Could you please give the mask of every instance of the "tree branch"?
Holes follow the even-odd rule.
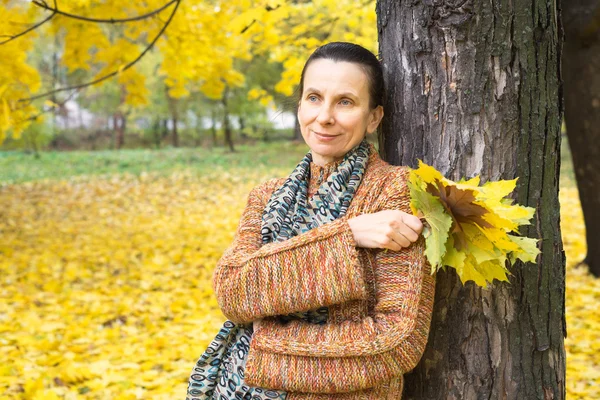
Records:
[[[101,23],[122,23],[142,20],[159,13],[170,6],[175,3],[179,3],[180,0],[172,0],[167,3],[161,7],[157,9],[146,14],[134,17],[118,19],[113,18],[105,19],[87,17],[79,15],[73,14],[63,11],[59,10],[55,2],[53,7],[49,6],[45,1],[41,0],[33,0],[32,3],[37,6],[41,8],[63,16],[71,18],[88,22]]]
[[[251,22],[240,31],[240,34],[244,34],[248,29],[254,25],[257,21],[256,19],[253,19]],[[265,8],[266,11],[269,12],[276,10],[282,5],[278,4],[276,7],[272,7],[268,5]]]
[[[111,19],[101,19],[82,16],[69,13],[59,10],[56,1],[54,0],[54,6],[49,6],[44,0],[33,0],[32,3],[36,6],[45,10],[52,11],[52,12],[47,18],[27,29],[15,35],[0,35],[0,37],[9,37],[0,43],[2,45],[18,38],[38,28],[50,20],[57,15],[62,15],[66,17],[89,22],[102,23],[122,23],[146,19],[161,12],[163,10],[179,0],[172,0],[161,7],[148,13],[139,16],[121,19],[109,18]]]
[[[19,122],[26,121],[35,121],[41,116],[44,114],[49,112],[56,108],[61,108],[65,106],[68,101],[70,101],[77,92],[75,91],[74,91],[68,95],[66,99],[60,102],[54,102],[54,105],[46,110],[44,110],[21,121]]]
[[[148,46],[132,61],[123,67],[104,76],[89,82],[74,86],[66,87],[57,89],[27,98],[18,100],[18,102],[22,102],[31,101],[57,93],[72,90],[78,90],[86,87],[91,86],[108,79],[130,68],[138,62],[147,52],[151,50],[154,45],[167,28],[171,22],[180,4],[181,0],[174,0],[169,4],[175,3],[175,7],[167,20],[159,32]]]
[[[40,22],[27,29],[22,32],[15,35],[2,35],[0,36],[4,37],[8,36],[9,38],[1,42],[0,41],[0,45],[2,45],[18,38],[19,37],[24,35],[36,29],[44,24],[53,18],[56,14],[56,12],[54,12],[51,14],[46,18]],[[55,1],[55,6],[56,4],[56,0]]]

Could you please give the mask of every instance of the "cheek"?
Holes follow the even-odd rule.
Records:
[[[362,129],[366,127],[369,121],[369,119],[362,113],[354,113],[356,114],[347,115],[345,119],[344,117],[344,122],[347,126],[356,128],[357,129]]]
[[[307,107],[303,107],[298,110],[298,119],[300,123],[301,127],[306,125],[316,118],[317,113],[316,113],[314,109]]]

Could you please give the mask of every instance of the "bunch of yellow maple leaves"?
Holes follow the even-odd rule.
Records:
[[[508,281],[506,262],[514,263],[516,259],[526,262],[534,262],[539,252],[536,239],[514,235],[509,232],[517,232],[520,225],[528,224],[534,213],[534,208],[511,204],[514,201],[507,197],[515,188],[517,179],[509,180],[489,181],[480,186],[480,177],[454,182],[446,178],[433,167],[419,161],[419,168],[411,170],[409,184],[411,196],[411,208],[415,215],[423,216],[427,223],[424,232],[426,239],[426,256],[432,267],[432,273],[447,266],[454,268],[463,283],[470,280],[481,287],[494,280]]]

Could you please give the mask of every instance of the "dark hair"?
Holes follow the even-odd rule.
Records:
[[[316,49],[307,60],[302,70],[299,88],[299,96],[302,96],[305,72],[308,66],[314,61],[321,59],[327,59],[336,62],[348,62],[358,64],[364,69],[369,81],[370,108],[373,109],[380,105],[383,106],[385,95],[384,83],[382,67],[376,56],[370,51],[359,45],[347,42],[331,42]]]

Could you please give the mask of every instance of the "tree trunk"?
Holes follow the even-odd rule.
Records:
[[[292,141],[301,141],[303,140],[301,132],[300,124],[296,113],[295,118],[294,130],[293,132]]]
[[[247,139],[248,137],[245,131],[245,121],[243,116],[238,116],[239,128],[240,133],[240,137],[243,139]]]
[[[161,127],[161,121],[162,121],[159,117],[155,117],[154,122],[151,129],[152,129],[152,138],[155,149],[159,149],[162,140]]]
[[[126,128],[125,123],[125,119],[121,111],[119,111],[113,114],[113,121],[115,133],[115,149],[121,149],[124,144],[125,128]]]
[[[387,87],[386,117],[380,135],[381,155],[391,163],[416,166],[418,158],[433,165],[452,180],[481,174],[482,181],[519,178],[515,197],[519,203],[538,208],[532,224],[521,229],[523,235],[544,239],[539,244],[542,251],[537,264],[515,264],[509,284],[496,282],[485,289],[468,282],[463,286],[453,270],[437,273],[435,305],[428,345],[419,366],[406,377],[404,399],[565,399],[565,364],[564,337],[566,333],[564,309],[565,261],[560,234],[558,192],[560,157],[560,126],[562,115],[560,61],[562,42],[560,10],[554,0],[444,1],[400,2],[393,0],[379,0],[377,6],[380,47]]]
[[[216,147],[218,143],[217,142],[217,130],[216,126],[217,122],[217,117],[215,109],[213,108],[211,112],[211,125],[212,143],[213,147]]]
[[[173,125],[172,130],[172,147],[179,147],[178,124],[178,101],[174,98],[169,95],[167,89],[167,96],[169,108],[171,115],[171,120]]]
[[[584,261],[595,276],[600,277],[600,189],[600,148],[598,144],[600,140],[600,71],[600,3],[596,0],[573,0],[563,2],[564,10],[565,44],[563,58],[564,75],[565,113],[567,132],[573,160],[575,174],[585,222],[587,245],[587,255]]]
[[[229,148],[231,152],[235,151],[233,142],[232,137],[232,133],[229,119],[228,100],[228,88],[227,86],[223,93],[222,102],[224,112],[223,117],[223,122],[224,136],[225,142]]]
[[[168,118],[164,118],[163,120],[162,118],[162,137],[161,142],[167,137],[169,133],[168,124]]]
[[[200,147],[202,143],[202,127],[203,129],[202,122],[202,117],[203,116],[198,113],[194,113],[195,119],[195,138],[194,143],[195,147]]]
[[[121,110],[121,106],[125,103],[126,91],[124,86],[119,86],[120,92],[120,101],[117,110],[114,114],[114,127],[116,132],[115,145],[116,149],[120,149],[123,147],[126,127],[126,117]]]

